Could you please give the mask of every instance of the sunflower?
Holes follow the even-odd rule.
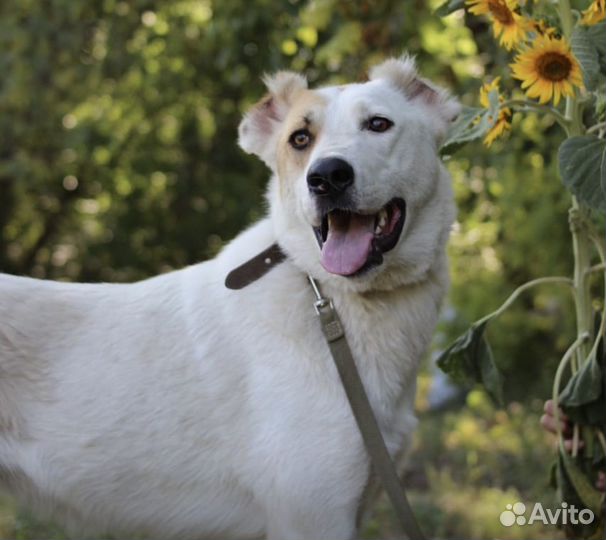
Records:
[[[551,37],[555,37],[558,35],[558,31],[555,28],[548,26],[546,22],[542,20],[532,20],[529,24],[529,29],[540,35],[546,35]]]
[[[466,0],[470,12],[476,15],[489,15],[492,19],[494,36],[499,39],[500,44],[510,51],[517,44],[522,42],[526,37],[529,28],[527,20],[516,11],[519,7],[518,0]]]
[[[575,91],[574,87],[583,88],[583,81],[579,63],[571,51],[569,43],[563,38],[559,39],[548,35],[539,35],[531,45],[517,55],[514,62],[511,66],[514,77],[522,81],[522,85],[528,97],[538,98],[540,103],[544,104],[553,99],[555,106],[559,103],[561,96],[573,96]]]
[[[506,107],[499,110],[496,120],[490,119],[493,123],[490,129],[485,137],[483,142],[487,147],[491,146],[495,139],[501,136],[507,131],[511,129],[511,118],[512,114],[511,109]],[[503,103],[504,99],[502,95],[498,93],[499,87],[500,77],[496,77],[491,83],[484,84],[480,90],[480,102],[483,107],[488,108],[490,107],[490,103],[489,94],[493,91],[497,90],[499,103]]]
[[[587,25],[594,25],[600,22],[606,18],[606,0],[593,0],[592,4],[585,10],[582,13],[583,16],[580,23]]]

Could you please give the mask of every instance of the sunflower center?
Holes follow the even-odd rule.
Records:
[[[510,25],[514,23],[513,15],[511,11],[504,0],[488,0],[488,8],[493,17],[498,21],[504,25]]]
[[[546,52],[536,59],[536,67],[537,71],[543,79],[556,82],[566,79],[569,75],[572,68],[572,64],[569,58],[562,54],[557,52]]]

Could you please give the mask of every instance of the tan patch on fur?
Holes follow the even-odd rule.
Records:
[[[324,122],[324,110],[328,104],[326,98],[311,90],[301,90],[293,96],[292,105],[284,122],[278,142],[277,155],[277,169],[281,190],[284,183],[299,176],[306,167],[315,142],[319,136]],[[289,145],[289,138],[293,132],[307,127],[312,136],[311,144],[303,150],[298,150]]]

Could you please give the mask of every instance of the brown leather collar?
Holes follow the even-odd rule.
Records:
[[[257,255],[233,270],[227,276],[225,282],[225,286],[230,289],[237,290],[241,289],[261,278],[274,267],[286,259],[286,255],[277,243],[276,242]]]

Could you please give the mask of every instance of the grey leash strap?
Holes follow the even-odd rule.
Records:
[[[417,523],[396,470],[394,463],[389,454],[384,441],[353,358],[340,320],[331,300],[323,297],[314,279],[307,276],[316,296],[314,307],[320,319],[322,328],[353,413],[375,471],[379,477],[390,499],[398,519],[406,537],[410,540],[426,540]]]

